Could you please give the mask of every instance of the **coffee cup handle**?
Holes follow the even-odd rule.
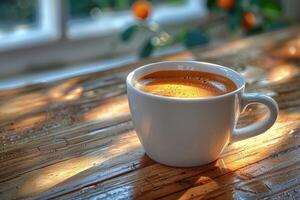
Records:
[[[238,128],[234,129],[231,141],[233,142],[236,141],[241,140],[258,135],[264,132],[270,128],[275,122],[277,118],[278,112],[278,106],[275,100],[268,96],[263,94],[255,93],[249,93],[247,94],[243,94],[241,99],[240,106],[241,110],[243,110],[249,105],[255,103],[257,103],[265,105],[268,109],[268,115],[259,121],[241,128]]]

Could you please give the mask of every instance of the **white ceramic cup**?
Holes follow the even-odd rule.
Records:
[[[219,65],[208,63],[192,61],[181,61],[177,62],[162,62],[149,64],[136,69],[129,74],[126,80],[129,104],[133,122],[135,129],[140,141],[149,157],[158,162],[166,165],[180,167],[187,167],[196,166],[209,163],[217,159],[229,142],[245,139],[263,133],[273,125],[276,120],[278,113],[278,107],[276,102],[271,98],[263,94],[255,93],[244,94],[245,82],[240,74],[231,69]],[[236,90],[222,95],[202,98],[181,98],[160,96],[144,92],[134,86],[135,82],[144,75],[161,70],[190,70],[215,73],[231,79],[237,86]],[[265,105],[269,111],[267,116],[261,120],[245,127],[241,128],[235,128],[240,113],[248,104],[257,103]]]

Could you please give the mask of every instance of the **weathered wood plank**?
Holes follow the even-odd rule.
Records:
[[[274,199],[299,197],[300,171],[300,71],[298,59],[287,54],[288,45],[296,44],[298,40],[299,26],[290,29],[230,42],[219,47],[207,47],[177,54],[147,60],[110,70],[51,83],[39,84],[21,88],[0,91],[0,199],[15,199],[26,198],[47,199],[51,198],[68,199],[83,199],[95,197],[102,199],[125,199],[129,198],[148,199],[198,199],[269,198]],[[154,162],[146,156],[133,129],[130,117],[126,94],[125,79],[128,72],[140,65],[161,60],[175,60],[178,59],[188,60],[193,59],[213,62],[229,66],[241,72],[248,82],[246,91],[267,93],[273,96],[279,104],[280,114],[275,125],[265,134],[229,145],[225,150],[218,161],[205,166],[190,168],[175,168],[164,166]],[[259,119],[266,111],[260,106],[249,106],[239,119],[239,126],[243,126]]]
[[[277,133],[285,129],[287,127],[283,126],[282,127],[271,131],[270,135],[262,135],[249,140],[255,140],[241,143],[243,144],[232,144],[238,146],[230,148],[233,148],[238,152],[231,154],[231,152],[228,154],[224,153],[218,162],[204,167],[183,169],[177,168],[171,168],[157,164],[134,171],[121,177],[117,177],[114,179],[102,182],[96,183],[93,188],[86,191],[84,188],[80,190],[72,196],[62,197],[63,198],[75,198],[75,196],[82,198],[88,198],[94,196],[98,196],[102,198],[117,198],[119,195],[127,198],[135,198],[148,199],[157,198],[192,187],[195,184],[206,185],[207,180],[209,182],[214,179],[224,175],[227,177],[224,182],[232,183],[233,174],[238,170],[243,171],[244,166],[250,169],[254,168],[258,170],[265,167],[265,171],[270,168],[269,164],[275,167],[280,163],[284,167],[291,165],[290,159],[293,158],[293,162],[300,161],[300,156],[294,157],[300,150],[294,155],[283,153],[276,153],[278,146],[285,150],[290,148],[299,147],[300,138],[295,142],[295,135],[290,135],[287,133],[274,135],[273,141],[268,139],[272,133]],[[294,122],[293,124],[290,124],[290,128],[298,127],[298,123]],[[279,159],[280,157],[285,155],[290,157],[283,159]],[[258,161],[268,165],[266,166],[257,164]],[[210,189],[216,190],[218,188],[212,188],[208,185]],[[201,190],[206,195],[205,190],[201,189]],[[199,179],[200,183],[195,183]],[[252,174],[249,171],[248,176]],[[264,149],[267,145],[268,149]],[[270,162],[274,160],[274,164]],[[297,133],[297,138],[300,133]],[[227,175],[229,172],[231,175]]]

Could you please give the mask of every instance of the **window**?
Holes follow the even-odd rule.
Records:
[[[76,0],[0,0],[0,67],[2,72],[17,71],[25,67],[39,67],[70,63],[97,58],[111,58],[115,55],[119,55],[134,54],[138,47],[138,42],[124,45],[120,45],[116,48],[113,47],[117,40],[120,32],[126,28],[129,24],[136,23],[135,19],[131,14],[129,9],[134,0],[86,0],[82,1]],[[187,24],[193,21],[198,20],[206,14],[205,0],[151,0],[155,9],[151,16],[153,20],[160,24],[177,29],[179,24]]]
[[[9,34],[13,32],[16,32],[30,29],[37,25],[37,1],[33,0],[22,0],[24,1],[16,0],[2,0],[0,4],[0,35],[2,36],[6,34]]]
[[[92,0],[81,1],[75,0],[69,0],[70,12],[71,19],[75,19],[90,18],[95,19],[102,18],[100,17],[104,14],[115,12],[114,13],[128,10],[134,1],[132,0],[100,0],[96,1]],[[185,0],[151,0],[155,7],[163,5],[182,5],[187,1]]]
[[[23,40],[25,35],[30,33],[34,33],[37,29],[39,25],[38,18],[37,14],[38,14],[37,10],[38,4],[37,0],[2,0],[0,3],[0,47],[6,48],[6,45],[10,43],[17,42]]]
[[[130,7],[134,0],[90,0],[79,2],[75,0],[69,0],[70,16],[68,34],[70,38],[83,38],[97,36],[109,35],[120,31],[130,24],[135,23],[135,19],[131,14]],[[151,0],[154,5],[154,11],[151,18],[158,23],[168,25],[173,24],[177,24],[181,22],[188,22],[192,19],[198,19],[206,14],[204,3],[204,0]]]

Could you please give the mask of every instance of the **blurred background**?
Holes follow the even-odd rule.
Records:
[[[299,22],[300,16],[300,1],[296,0],[83,0],[0,0],[0,88],[11,87],[16,85],[57,79],[64,77],[87,73],[118,66],[149,57],[173,53],[205,45],[217,45],[233,39],[275,30],[291,26]]]

